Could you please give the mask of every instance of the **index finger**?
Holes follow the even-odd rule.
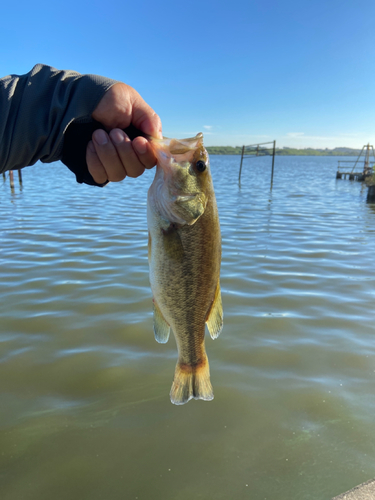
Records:
[[[140,161],[146,169],[152,168],[156,163],[156,158],[153,150],[149,141],[142,137],[136,137],[132,142],[133,147]]]

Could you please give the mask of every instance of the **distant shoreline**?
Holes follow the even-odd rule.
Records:
[[[343,147],[331,149],[319,149],[309,148],[301,149],[289,148],[283,147],[285,148],[276,148],[275,154],[278,156],[353,156],[358,157],[361,151],[360,149],[345,148]],[[205,148],[209,154],[224,155],[241,155],[242,151],[242,147],[218,146],[209,146]],[[259,152],[262,156],[266,154],[272,154],[272,149],[266,150],[259,148]],[[253,154],[255,153],[255,149],[253,149]]]

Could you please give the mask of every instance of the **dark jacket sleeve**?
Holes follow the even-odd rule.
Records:
[[[26,75],[11,75],[0,79],[0,172],[19,169],[33,164],[39,160],[46,163],[62,160],[76,175],[78,182],[97,185],[88,172],[85,157],[86,144],[91,138],[92,132],[101,125],[91,119],[91,115],[105,93],[117,81],[95,75],[82,75],[73,71],[61,71],[51,67],[38,64]]]

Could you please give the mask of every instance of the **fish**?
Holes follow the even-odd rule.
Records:
[[[147,203],[149,276],[153,300],[153,325],[155,340],[160,343],[167,343],[171,329],[176,339],[178,355],[170,397],[172,404],[183,405],[193,398],[209,401],[214,397],[205,345],[205,325],[212,339],[217,339],[223,327],[223,311],[220,286],[221,240],[220,225],[208,154],[203,144],[203,134],[199,133],[194,137],[180,140],[167,138],[159,139],[151,138],[150,143],[157,160],[155,177],[148,191]]]

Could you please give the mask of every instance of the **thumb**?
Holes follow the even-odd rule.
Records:
[[[162,126],[160,118],[155,112],[143,99],[133,88],[134,93],[132,93],[132,122],[134,126],[146,134],[156,138],[162,138]]]

